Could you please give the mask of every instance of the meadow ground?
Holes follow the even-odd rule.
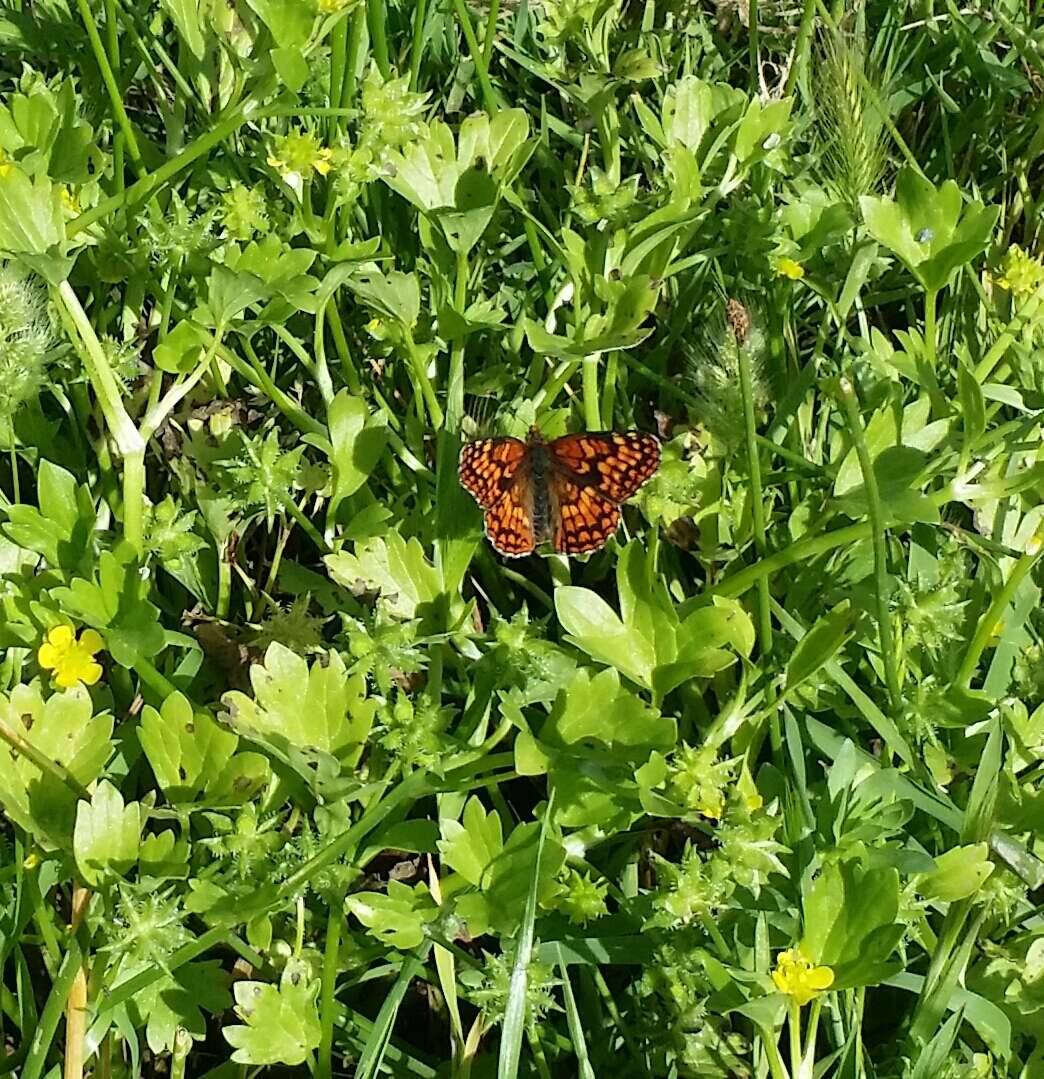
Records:
[[[713,1079],[1037,1079],[1044,1074],[1042,511],[1044,30],[1040,0],[749,0],[156,0],[0,0],[0,1075],[245,1079],[256,1075]],[[547,453],[595,476],[612,501],[535,467],[501,490],[514,450],[469,449],[463,479],[488,505],[549,482],[557,546],[598,546],[623,500],[621,529],[593,553],[500,557],[457,473],[462,444],[491,435],[524,436],[533,423],[546,435],[637,429],[660,438],[659,468],[652,441],[558,443]],[[490,510],[492,538],[515,552],[530,546],[526,499]]]

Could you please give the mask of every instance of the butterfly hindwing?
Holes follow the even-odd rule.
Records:
[[[593,486],[587,486],[576,483],[563,470],[553,470],[549,478],[552,530],[552,546],[557,553],[579,554],[599,549],[616,531],[620,521],[620,510],[612,500],[604,496]]]
[[[639,431],[569,434],[553,440],[549,447],[554,462],[570,474],[582,486],[593,486],[604,496],[618,504],[631,497],[657,470],[660,460],[660,443],[654,435]]]
[[[485,531],[490,542],[500,553],[512,557],[518,557],[530,554],[534,550],[536,542],[533,517],[533,495],[529,468],[524,466],[516,470],[508,488],[498,501],[488,508],[484,516]]]
[[[507,493],[519,468],[526,459],[527,448],[525,443],[515,438],[504,437],[477,440],[465,444],[461,449],[459,463],[459,474],[462,485],[468,490],[484,510],[488,510]]]

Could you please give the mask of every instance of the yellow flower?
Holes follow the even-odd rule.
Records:
[[[834,974],[829,966],[815,966],[795,949],[788,949],[778,954],[776,967],[772,972],[773,981],[779,991],[794,998],[799,1007],[805,1005],[833,984]]]
[[[45,643],[38,650],[38,662],[42,668],[53,671],[53,679],[60,688],[69,688],[81,682],[87,685],[94,685],[102,675],[102,667],[92,656],[103,648],[103,640],[97,632],[91,629],[84,630],[77,641],[73,627],[61,625],[49,630]]]
[[[1003,275],[996,278],[996,284],[1018,296],[1031,294],[1044,283],[1044,264],[1039,257],[1033,257],[1027,254],[1016,244],[1009,248],[1005,256]]]
[[[81,213],[81,208],[78,197],[70,191],[67,185],[61,184],[58,188],[63,208],[77,215]]]
[[[10,174],[14,168],[13,162],[0,150],[0,178],[4,178]]]
[[[266,163],[278,170],[285,180],[306,178],[313,172],[326,176],[331,170],[332,151],[327,147],[322,146],[312,133],[304,131],[296,131],[276,139],[276,144]]]
[[[788,257],[782,257],[777,260],[776,265],[776,271],[778,275],[787,277],[792,280],[801,280],[805,275],[805,271],[803,266],[795,260]]]

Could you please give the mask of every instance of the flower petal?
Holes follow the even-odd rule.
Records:
[[[58,649],[64,649],[69,647],[75,638],[75,634],[72,627],[68,625],[62,624],[51,629],[47,635],[47,641]]]
[[[38,664],[44,669],[52,669],[58,665],[60,652],[52,643],[46,642],[39,648],[38,655]]]
[[[78,672],[80,681],[89,686],[97,683],[103,672],[101,665],[93,660],[89,660],[81,665]]]
[[[87,652],[92,655],[104,648],[104,641],[100,634],[93,629],[86,629],[81,634],[79,640],[80,647]]]

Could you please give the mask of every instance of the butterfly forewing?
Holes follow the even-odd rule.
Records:
[[[657,471],[660,460],[660,444],[656,437],[645,432],[631,431],[627,432],[606,432],[566,435],[551,441],[549,448],[554,462],[568,473],[584,487],[593,486],[604,496],[619,504],[629,498]]]
[[[504,496],[512,485],[516,472],[526,459],[528,450],[525,443],[515,438],[506,437],[475,440],[464,445],[460,451],[459,472],[461,483],[472,495],[483,509],[489,509]]]
[[[593,486],[583,486],[571,480],[563,470],[553,470],[549,478],[552,527],[552,546],[557,553],[580,554],[599,549],[617,530],[620,519],[620,510],[613,501],[605,497]]]

